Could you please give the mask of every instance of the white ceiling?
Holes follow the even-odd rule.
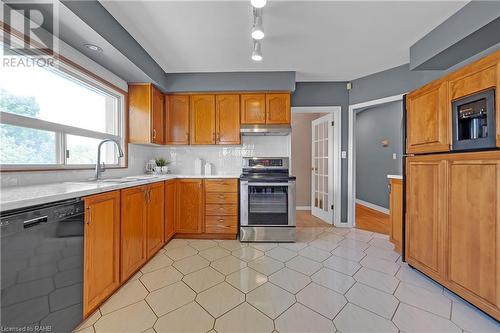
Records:
[[[100,1],[103,5],[161,66],[165,72],[220,72],[243,71],[277,71],[288,70],[297,72],[296,81],[330,81],[350,80],[409,62],[409,47],[465,5],[465,1],[352,2],[316,1],[268,1],[263,17],[266,35],[262,48],[264,59],[261,63],[255,63],[250,58],[252,47],[250,32],[252,20],[250,1]]]

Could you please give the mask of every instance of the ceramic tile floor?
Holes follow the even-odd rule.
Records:
[[[298,228],[298,242],[294,244],[243,244],[236,241],[187,240],[173,239],[139,272],[78,329],[79,333],[143,332],[184,332],[188,333],[201,332],[369,332],[500,332],[500,324],[402,262],[385,235],[354,229],[347,230],[328,227]]]

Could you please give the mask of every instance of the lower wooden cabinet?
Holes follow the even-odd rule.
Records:
[[[175,234],[175,216],[176,198],[176,194],[177,180],[170,180],[165,182],[165,220],[164,233],[165,231],[164,240],[165,243],[169,241]]]
[[[394,245],[397,252],[401,254],[402,250],[402,239],[403,201],[403,181],[400,179],[390,179],[390,240]]]
[[[146,218],[147,214],[146,199],[147,194],[145,185],[139,187],[128,188],[121,191],[121,198],[122,206],[121,213],[122,217],[121,222],[121,281],[125,281],[140,268],[147,258],[146,249]]]
[[[407,158],[406,197],[406,258],[407,262],[468,301],[472,303],[498,320],[500,316],[500,235],[500,151],[471,153],[418,156]]]
[[[164,186],[164,182],[158,182],[152,184],[147,187],[147,227],[147,242],[146,240],[147,248],[147,257],[150,258],[164,245],[164,217],[165,213],[164,202],[164,197],[165,193]]]
[[[177,182],[176,205],[176,215],[175,232],[181,234],[198,234],[204,232],[204,221],[203,188],[203,179],[179,179]]]
[[[214,234],[223,235],[227,238],[235,238],[237,233],[238,223],[238,179],[205,179],[204,183],[205,197],[205,232],[208,234]]]
[[[85,205],[84,248],[84,294],[83,305],[84,317],[86,317],[114,292],[120,286],[120,264],[119,260],[120,256],[120,191],[113,191],[84,198]]]

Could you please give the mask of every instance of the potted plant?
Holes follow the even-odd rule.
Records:
[[[168,171],[168,164],[171,163],[163,158],[158,158],[154,161],[156,162],[156,166],[160,169],[156,171],[158,171],[166,174]]]

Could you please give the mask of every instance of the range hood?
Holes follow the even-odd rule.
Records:
[[[240,129],[240,133],[245,136],[283,136],[287,135],[291,133],[291,125],[241,125]]]

